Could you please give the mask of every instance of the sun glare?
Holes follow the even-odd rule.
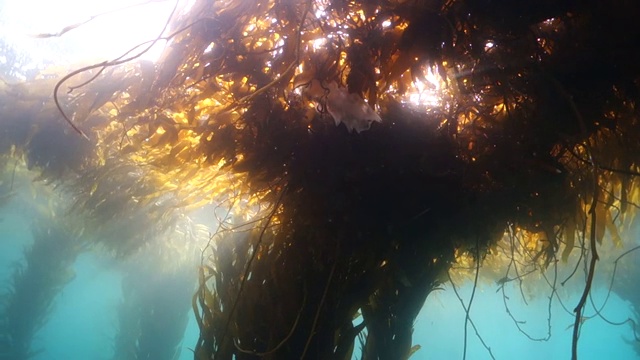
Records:
[[[402,102],[422,107],[432,108],[440,106],[442,102],[443,89],[442,91],[443,81],[439,75],[433,72],[432,68],[428,68],[425,73],[425,79],[421,81],[417,79],[413,81],[412,86],[403,98]]]
[[[37,0],[25,0],[21,1],[8,1],[0,4],[0,36],[4,42],[27,54],[36,62],[44,63],[51,62],[65,62],[100,61],[109,60],[117,57],[139,44],[154,39],[159,36],[176,3],[168,0],[140,0],[136,1],[118,0],[107,1],[89,0],[61,0],[57,1]],[[147,60],[154,60],[158,58],[165,42],[161,41],[141,57]]]

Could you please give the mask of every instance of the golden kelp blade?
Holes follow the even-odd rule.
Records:
[[[564,226],[564,233],[565,247],[562,252],[561,257],[562,261],[566,263],[573,248],[575,243],[575,238],[577,229],[576,226],[575,217],[570,215]]]

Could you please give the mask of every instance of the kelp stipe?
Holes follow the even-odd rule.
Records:
[[[2,301],[0,305],[0,332],[3,336],[3,341],[0,341],[0,359],[7,360],[28,360],[44,349],[33,349],[32,342],[34,336],[45,324],[53,310],[53,301],[63,287],[75,277],[73,266],[74,261],[83,248],[82,243],[76,235],[54,218],[38,218],[33,225],[33,243],[25,250],[24,261],[17,265],[10,282],[7,293],[3,294]]]

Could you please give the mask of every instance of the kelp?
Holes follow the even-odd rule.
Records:
[[[443,281],[453,262],[468,253],[479,261],[508,232],[524,240],[528,261],[542,269],[580,249],[593,278],[598,244],[606,237],[619,244],[622,230],[631,226],[638,201],[639,132],[637,111],[640,55],[635,49],[639,34],[632,18],[638,6],[627,1],[595,2],[543,1],[532,4],[475,0],[433,1],[200,1],[171,21],[167,48],[156,64],[138,61],[96,64],[83,80],[66,77],[54,87],[72,92],[59,102],[72,121],[95,147],[72,190],[80,192],[76,208],[93,216],[95,223],[142,214],[142,225],[166,220],[174,210],[214,203],[229,210],[204,253],[198,290],[193,300],[202,333],[195,349],[197,358],[351,358],[357,336],[363,339],[361,358],[399,359],[411,355],[413,322],[427,295]],[[366,102],[381,118],[366,131],[351,133],[332,116],[329,84],[337,84],[341,93]],[[575,307],[574,358],[582,305]],[[439,90],[430,106],[421,100],[431,87]],[[309,88],[318,83],[328,93],[309,94]],[[362,313],[363,323],[354,327],[352,318]],[[143,240],[134,240],[121,246],[128,250]],[[592,284],[587,280],[583,300]]]
[[[253,236],[250,248],[235,241],[231,251],[248,270],[215,268],[216,280],[210,292],[200,291],[201,308],[210,308],[199,345],[205,354],[216,354],[216,358],[265,356],[274,358],[315,354],[320,358],[343,358],[342,348],[353,341],[353,326],[334,322],[349,318],[360,308],[368,331],[364,356],[399,359],[409,354],[411,322],[425,297],[458,254],[495,243],[508,223],[531,235],[533,256],[528,260],[548,267],[562,246],[566,261],[579,235],[582,248],[596,249],[585,238],[602,242],[606,228],[614,242],[621,240],[616,225],[632,221],[626,210],[635,203],[637,164],[637,86],[620,74],[636,79],[638,69],[605,41],[598,43],[600,53],[575,47],[593,47],[597,36],[585,25],[618,16],[616,4],[594,17],[592,8],[561,4],[516,25],[487,23],[485,11],[461,16],[475,5],[454,1],[408,15],[404,4],[361,5],[335,2],[325,7],[313,2],[320,14],[309,23],[318,22],[328,44],[317,53],[311,45],[299,62],[323,80],[343,80],[354,93],[369,97],[371,88],[357,88],[354,69],[362,66],[349,62],[350,45],[373,49],[366,60],[379,65],[379,77],[370,75],[368,83],[403,85],[399,75],[409,70],[415,80],[418,63],[436,64],[454,97],[448,112],[427,114],[402,103],[402,97],[372,100],[379,103],[383,122],[357,138],[327,124],[322,115],[309,118],[290,96],[285,104],[271,99],[287,89],[277,76],[271,96],[239,93],[238,101],[251,97],[246,110],[229,130],[224,116],[210,116],[207,149],[238,171],[247,171],[250,183],[274,188],[271,203],[282,191],[280,225],[272,236],[279,238],[269,249],[283,243],[283,253],[262,258],[287,275],[304,272],[306,280],[291,279],[277,270],[258,271],[260,261],[242,254],[262,251],[265,232]],[[284,320],[243,321],[235,314],[256,306],[280,307],[263,295],[277,285],[266,284],[253,291],[247,273],[280,283],[284,278],[291,291],[281,298],[296,301]],[[428,49],[406,49],[414,32],[423,25],[436,38]],[[210,43],[221,59],[226,44],[241,42],[213,38]],[[625,71],[602,75],[610,61],[625,63]],[[565,66],[587,50],[590,60],[571,70]],[[523,9],[503,3],[505,13],[523,19]],[[571,44],[569,33],[584,32],[583,44]],[[377,39],[385,20],[399,25]],[[342,23],[348,24],[343,39],[330,31]],[[234,132],[241,156],[228,153]],[[585,79],[605,93],[584,92]],[[622,42],[625,36],[618,27],[608,35]],[[305,23],[306,3],[298,5],[300,23]],[[250,83],[252,76],[239,69],[226,77],[245,76]],[[213,335],[208,327],[216,328],[216,317],[225,330]],[[244,146],[246,132],[255,133],[253,143]],[[307,289],[315,283],[315,296],[305,296]],[[234,296],[225,300],[229,286],[235,287]],[[280,324],[280,334],[274,338],[274,321]],[[407,61],[404,51],[419,55]],[[323,314],[324,306],[331,310],[331,319]],[[285,130],[293,141],[282,140]],[[218,265],[225,261],[218,257],[211,263]],[[360,27],[367,38],[357,38]],[[322,326],[328,328],[322,344]],[[301,326],[297,313],[308,322]],[[262,88],[257,74],[255,89]],[[330,33],[349,45],[331,39]],[[379,266],[389,273],[376,274]],[[489,39],[498,46],[485,47]],[[395,32],[403,34],[394,44]],[[480,23],[490,29],[477,30]],[[201,287],[208,282],[203,273]],[[408,307],[403,301],[418,302]],[[348,56],[340,59],[342,48]]]
[[[34,336],[46,322],[52,310],[54,300],[63,287],[75,277],[73,266],[76,257],[83,249],[83,245],[79,238],[62,224],[51,219],[43,218],[37,220],[33,227],[33,243],[25,252],[24,262],[17,264],[7,289],[1,294],[0,313],[0,359],[23,360],[32,358],[42,350],[33,348],[32,343]]]
[[[0,209],[3,208],[10,203],[17,193],[18,184],[16,182],[16,173],[18,164],[18,160],[15,160],[9,156],[0,156]]]
[[[124,277],[122,286],[123,294],[123,299],[118,308],[118,330],[115,337],[113,359],[133,360],[144,359],[157,359],[176,360],[180,356],[182,341],[187,324],[189,312],[189,299],[195,284],[195,278],[192,267],[184,265],[176,269],[166,270],[161,270],[154,268],[149,260],[155,257],[147,255],[147,259],[130,267]]]
[[[43,178],[50,182],[66,178],[71,178],[84,167],[95,163],[93,159],[94,155],[93,149],[90,143],[78,138],[75,133],[67,128],[55,105],[51,103],[51,87],[55,86],[56,80],[45,72],[35,77],[22,82],[15,80],[10,82],[4,81],[0,86],[0,107],[2,114],[0,118],[0,151],[6,155],[12,155],[25,160],[29,169],[40,172]],[[97,120],[93,116],[90,120]]]

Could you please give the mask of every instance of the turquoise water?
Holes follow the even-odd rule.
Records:
[[[573,318],[564,311],[556,299],[551,308],[551,337],[549,341],[532,341],[519,331],[505,309],[501,293],[495,293],[496,286],[481,285],[476,292],[470,315],[484,341],[493,353],[495,359],[570,359]],[[415,359],[462,359],[463,350],[465,313],[454,293],[447,286],[447,290],[432,294],[418,318],[414,334],[414,342],[421,345],[422,349],[415,355]],[[624,339],[631,340],[633,335],[630,326],[612,326],[597,318],[586,320],[582,327],[578,350],[579,359],[635,359],[640,358]],[[532,338],[543,338],[547,336],[548,299],[543,296],[535,299],[526,306],[519,300],[517,293],[511,292],[509,309],[518,321],[524,321],[523,328]],[[609,301],[603,313],[607,318],[617,321],[624,320],[631,315],[629,304],[614,295]],[[478,339],[470,323],[468,329],[468,338],[467,359],[492,359]],[[461,296],[468,300],[473,284],[465,284],[461,290]],[[594,293],[594,299],[597,304],[607,295],[604,291],[599,290]],[[578,298],[578,294],[573,294],[567,304],[572,309]],[[587,311],[586,316],[590,315],[594,311]]]
[[[32,341],[32,349],[43,349],[34,359],[40,360],[113,359],[114,340],[118,327],[118,308],[123,299],[122,284],[125,268],[117,261],[93,252],[80,254],[73,266],[76,276],[57,295],[48,320]],[[490,347],[495,359],[570,359],[573,317],[564,310],[556,297],[551,306],[551,338],[547,341],[532,341],[519,331],[507,312],[504,299],[496,284],[482,280],[476,291],[470,315],[486,345]],[[437,290],[430,296],[416,322],[413,341],[422,347],[412,359],[463,359],[465,313],[449,283],[441,290]],[[630,325],[613,326],[594,316],[583,324],[579,346],[580,359],[634,359],[639,358],[628,342],[633,339]],[[509,310],[521,324],[522,329],[533,338],[545,338],[548,334],[548,287],[538,284],[524,291],[529,305],[524,305],[518,287],[506,285],[505,290]],[[30,220],[19,214],[11,213],[4,210],[0,227],[0,283],[8,282],[14,263],[21,261],[22,249],[32,241],[29,228]],[[630,305],[613,293],[602,312],[604,316],[613,321],[622,321],[633,315]],[[191,313],[183,336],[180,359],[194,358],[190,349],[195,343],[199,332]],[[492,359],[482,344],[469,323],[466,359]],[[561,289],[557,291],[568,309],[573,308],[579,296],[578,292]],[[602,275],[597,288],[592,295],[594,303],[600,305],[606,296],[606,276]],[[467,303],[473,287],[471,281],[466,281],[458,290],[462,299]],[[593,316],[593,307],[588,306],[586,316]]]
[[[73,265],[73,279],[58,292],[45,319],[45,323],[35,335],[31,343],[31,350],[39,352],[31,359],[40,360],[69,360],[80,359],[103,360],[114,359],[114,341],[119,327],[118,312],[123,300],[123,279],[127,271],[137,271],[126,264],[94,251],[80,253]],[[33,242],[31,227],[33,222],[31,216],[19,204],[11,203],[0,214],[0,294],[6,294],[6,286],[12,283],[12,277],[17,267],[24,264],[23,253]],[[198,330],[193,316],[189,316],[189,321],[183,337],[180,357],[175,359],[192,359],[193,355],[190,349],[198,338]],[[190,309],[190,293],[177,297],[181,299],[180,310]],[[3,344],[0,341],[0,360],[23,360],[2,356]],[[163,287],[168,295],[182,290]],[[7,208],[19,211],[7,211]],[[195,276],[195,265],[192,272]]]

